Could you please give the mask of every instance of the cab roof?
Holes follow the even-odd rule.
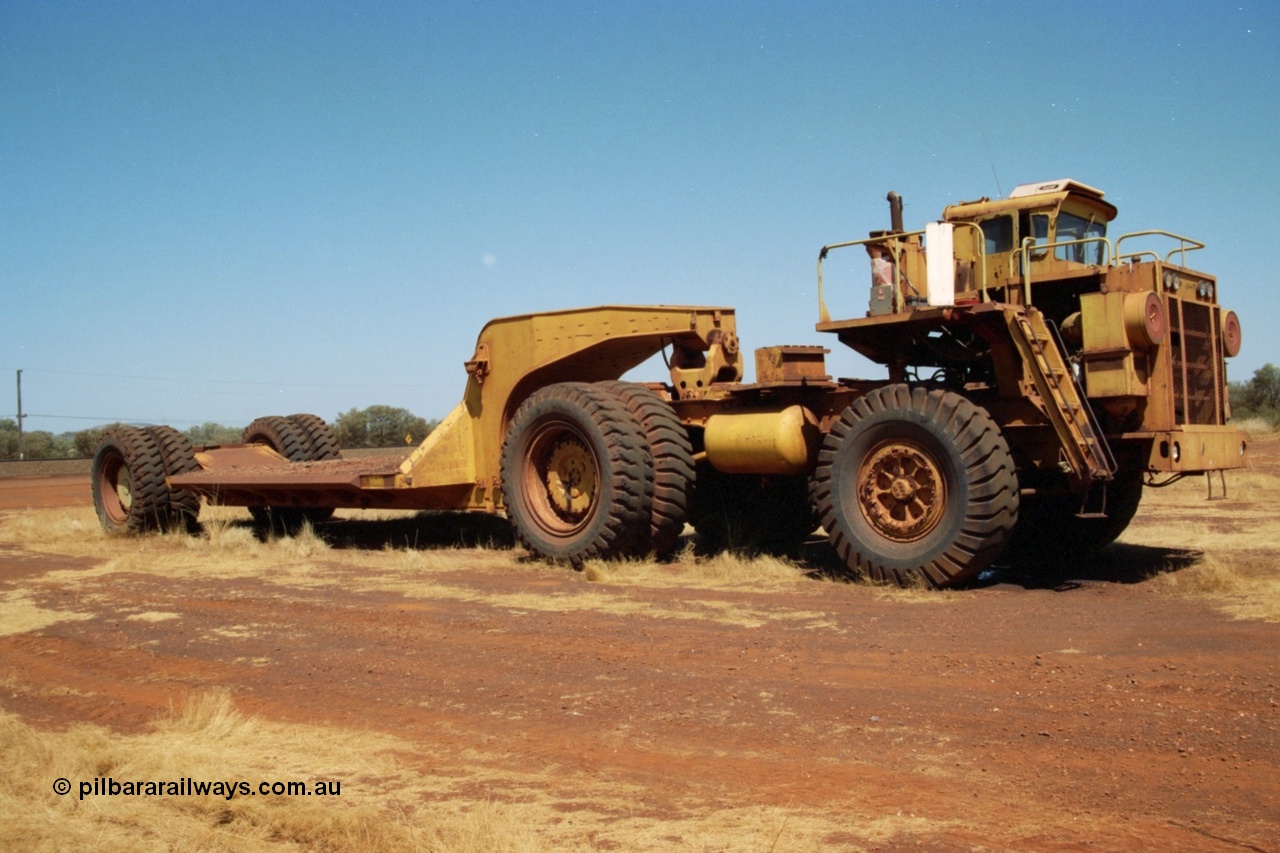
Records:
[[[1117,214],[1116,208],[1104,199],[1103,191],[1072,179],[1063,179],[1022,184],[1015,187],[1006,199],[993,201],[988,198],[958,203],[944,208],[943,219],[947,221],[975,219],[993,215],[1049,205],[1060,207],[1068,200],[1084,205],[1100,214],[1105,221],[1111,221]]]

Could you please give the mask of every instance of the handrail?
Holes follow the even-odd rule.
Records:
[[[1115,256],[1111,243],[1106,237],[1089,237],[1050,243],[1036,243],[1033,237],[1025,237],[1020,248],[1024,298],[1025,304],[1029,305],[1033,304],[1031,298],[1031,264],[1030,251],[1034,249],[1039,252],[1044,252],[1061,247],[1094,243],[1101,243],[1105,249],[1104,257],[1101,264],[1091,265],[1104,267],[1112,264]]]
[[[963,226],[971,228],[978,232],[978,239],[975,244],[977,250],[976,254],[980,262],[979,278],[981,298],[981,302],[991,302],[987,292],[985,238],[985,233],[976,223],[961,221],[952,223],[955,226]]]
[[[886,243],[893,240],[923,235],[925,231],[921,231],[886,234],[857,240],[825,245],[820,250],[817,262],[818,294],[819,304],[819,323],[826,323],[832,321],[825,302],[823,278],[823,262],[830,250],[874,243]],[[893,254],[894,278],[894,312],[901,311],[901,268],[899,252],[891,247],[890,250]]]
[[[1133,259],[1149,254],[1157,261],[1161,260],[1157,252],[1145,250],[1125,256],[1120,253],[1121,243],[1130,238],[1144,236],[1164,236],[1179,241],[1179,246],[1169,251],[1162,261],[1170,264],[1174,255],[1180,255],[1180,265],[1186,267],[1185,256],[1187,252],[1205,248],[1205,244],[1188,237],[1159,229],[1126,233],[1113,242],[1104,236],[1083,238],[1049,243],[1036,243],[1032,237],[1025,238],[1020,248],[1023,294],[1026,304],[1031,305],[1031,252],[1047,252],[1061,247],[1099,243],[1103,246],[1104,256],[1099,266],[1116,266],[1126,259]],[[819,317],[820,323],[829,323],[831,318],[825,299],[823,263],[829,252],[833,250],[876,243],[886,244],[892,256],[894,271],[894,312],[903,311],[901,249],[892,243],[925,234],[924,230],[893,233],[825,245],[820,250],[817,262]],[[977,259],[979,263],[978,279],[981,302],[991,302],[987,284],[987,259],[984,241],[985,235],[978,224],[964,221],[951,224],[977,230],[980,239],[975,242]]]
[[[1205,244],[1188,237],[1159,229],[1134,232],[1123,235],[1117,239],[1115,244],[1117,261],[1123,257],[1119,253],[1120,244],[1127,239],[1134,237],[1155,235],[1168,237],[1180,242],[1179,247],[1170,251],[1164,258],[1164,263],[1170,263],[1174,254],[1181,254],[1179,266],[1186,267],[1185,255],[1187,251],[1192,251],[1205,248]],[[1134,253],[1133,257],[1136,257],[1144,253]]]

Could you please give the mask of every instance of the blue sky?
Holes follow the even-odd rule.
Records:
[[[920,228],[954,201],[1007,194],[1014,184],[1068,176],[1103,189],[1121,211],[1112,233],[1160,227],[1207,242],[1192,265],[1218,276],[1222,300],[1242,316],[1245,348],[1231,366],[1235,379],[1280,356],[1272,222],[1280,187],[1280,4],[1273,2],[651,3],[3,2],[0,16],[0,388],[22,368],[27,430],[76,431],[111,419],[243,425],[257,416],[308,411],[326,417],[379,402],[440,418],[459,400],[477,332],[493,316],[606,303],[679,303],[736,306],[744,346],[823,342],[838,376],[884,375],[816,331],[815,259],[819,246],[888,226],[887,190],[906,197],[906,225]],[[862,267],[832,300],[834,311],[853,317],[866,309]],[[0,417],[16,410],[15,394],[0,391]]]

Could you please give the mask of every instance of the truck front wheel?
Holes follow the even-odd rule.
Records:
[[[813,497],[832,544],[849,569],[877,581],[942,588],[961,584],[986,568],[1003,549],[1018,517],[1019,493],[1012,457],[998,426],[984,410],[955,393],[898,385],[884,386],[856,400],[844,412],[825,439],[812,481]]]
[[[625,556],[649,531],[654,485],[653,464],[639,420],[616,395],[602,387],[575,382],[552,385],[535,392],[519,407],[508,428],[501,457],[502,490],[507,513],[522,545],[539,557],[566,561],[578,568],[587,559]]]

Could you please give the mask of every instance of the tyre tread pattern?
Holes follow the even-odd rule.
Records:
[[[195,458],[193,447],[187,437],[171,426],[156,425],[145,428],[160,452],[166,478],[178,474],[200,471],[200,467]],[[201,508],[199,495],[186,489],[174,489],[168,487],[169,523],[184,526],[189,530],[194,528]]]
[[[619,381],[605,381],[596,384],[616,395],[639,421],[652,462],[654,478],[650,524],[647,535],[638,536],[633,550],[640,556],[652,554],[658,557],[666,557],[676,548],[688,518],[689,494],[695,475],[692,447],[687,431],[669,404],[650,388],[634,383]]]
[[[245,428],[242,441],[246,444],[260,443],[269,445],[287,459],[292,462],[308,461],[309,449],[301,431],[291,420],[281,416],[265,416],[255,420]]]
[[[335,432],[319,415],[300,413],[287,416],[286,420],[292,423],[300,432],[307,453],[305,461],[321,461],[341,458]]]
[[[648,529],[653,493],[653,467],[640,423],[617,396],[589,382],[566,382],[541,388],[524,401],[516,412],[508,428],[501,455],[501,476],[504,502],[518,541],[530,552],[545,559],[566,561],[578,569],[589,559],[610,559],[629,555],[638,537]],[[596,510],[604,515],[578,538],[560,549],[539,538],[535,523],[525,518],[519,491],[522,480],[521,435],[547,413],[579,413],[601,434],[607,457],[602,463],[600,498],[607,503]]]
[[[105,433],[100,441],[94,459],[92,485],[95,507],[104,528],[111,533],[140,533],[166,529],[170,520],[169,491],[165,481],[165,465],[160,449],[148,431],[135,427],[118,427]],[[105,513],[103,501],[110,499],[101,494],[101,469],[110,457],[118,457],[129,474],[131,482],[131,503],[122,522],[116,523]]]
[[[338,457],[336,441],[332,440],[332,430],[316,415],[300,415],[287,416],[264,416],[253,421],[244,431],[242,442],[267,444],[291,462],[298,463]],[[249,506],[249,511],[259,527],[281,535],[292,536],[307,522],[314,524],[326,521],[333,515],[333,507]],[[334,456],[316,456],[328,452],[331,444]]]
[[[824,441],[811,485],[813,497],[833,547],[849,569],[877,581],[911,585],[921,582],[940,588],[957,585],[973,577],[990,565],[1005,547],[1018,517],[1019,487],[1010,451],[998,426],[984,410],[956,393],[897,384],[882,387],[855,400],[842,414]],[[871,547],[856,541],[844,517],[861,511],[855,506],[840,506],[836,458],[841,445],[869,419],[893,414],[929,429],[954,448],[962,471],[957,474],[967,486],[963,518],[957,533],[940,552],[915,567],[894,567]]]

